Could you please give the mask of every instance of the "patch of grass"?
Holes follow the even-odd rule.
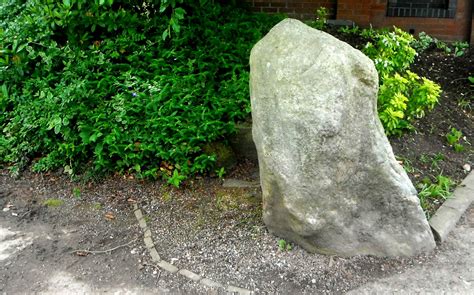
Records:
[[[439,170],[440,168],[440,163],[444,161],[445,160],[445,156],[441,153],[436,153],[438,154],[430,155],[426,155],[424,154],[420,156],[420,161],[425,164],[429,164],[431,168],[435,170]]]
[[[450,197],[454,189],[455,185],[454,181],[448,177],[441,174],[437,176],[435,181],[433,183],[429,178],[425,178],[418,186],[419,191],[418,196],[420,200],[420,204],[429,219],[430,212],[433,212],[436,206],[442,202]]]
[[[147,224],[148,223],[151,221],[151,217],[148,215],[144,215],[143,218]]]
[[[258,204],[258,200],[254,197],[251,196],[249,192],[244,189],[221,189],[216,192],[215,203],[216,208],[221,211],[228,211],[240,209],[240,208],[245,209],[249,209],[254,207]]]
[[[458,105],[461,109],[466,110],[472,110],[473,101],[474,99],[472,98],[463,98],[458,100]]]
[[[292,245],[285,240],[284,239],[280,239],[278,242],[278,247],[280,251],[291,251],[292,249]]]
[[[43,205],[48,207],[55,208],[62,206],[64,203],[64,201],[56,198],[49,198],[44,201],[43,200]]]
[[[412,163],[409,159],[402,156],[396,156],[396,159],[402,166],[407,173],[414,173],[416,170],[412,164]]]
[[[170,193],[170,192],[165,191],[162,195],[161,197],[164,202],[169,202],[173,199]]]
[[[81,199],[81,189],[77,187],[75,187],[74,189],[73,187],[72,193],[75,198],[79,200]]]
[[[459,152],[465,151],[464,150],[465,148],[461,142],[462,136],[463,138],[463,133],[459,130],[453,127],[445,136],[448,143],[452,148],[453,146],[454,151]]]

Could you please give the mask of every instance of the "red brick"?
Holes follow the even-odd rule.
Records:
[[[273,7],[261,7],[261,12],[268,13],[277,13],[279,8]]]
[[[293,8],[279,8],[279,12],[284,13],[295,13],[295,9]]]
[[[287,3],[283,2],[271,2],[270,5],[272,7],[287,7]]]
[[[352,0],[248,0],[243,0],[251,5],[264,12],[274,13],[278,11],[286,13],[290,16],[305,19],[314,17],[314,13],[316,9],[323,6],[328,8],[330,12],[330,17],[337,17],[338,19],[353,20],[360,26],[387,27],[396,26],[405,29],[415,29],[415,32],[424,31],[438,38],[445,38],[448,40],[468,40],[470,36],[469,32],[471,31],[471,39],[474,44],[474,23],[471,13],[473,4],[471,0],[458,0],[456,15],[454,19],[420,18],[386,17],[387,4],[387,0],[368,0],[364,1]]]

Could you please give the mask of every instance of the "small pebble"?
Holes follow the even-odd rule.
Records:
[[[465,164],[464,166],[463,164],[463,168],[466,172],[470,172],[471,170],[471,166],[469,164]]]

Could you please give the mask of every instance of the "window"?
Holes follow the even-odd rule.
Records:
[[[387,16],[400,17],[419,17],[442,18],[454,18],[456,10],[456,0],[388,0],[387,12]]]

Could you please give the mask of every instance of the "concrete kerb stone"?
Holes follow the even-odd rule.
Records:
[[[157,263],[161,261],[161,258],[158,253],[156,249],[156,248],[153,247],[153,248],[148,249],[151,257],[154,262]]]
[[[219,283],[206,278],[204,278],[199,282],[202,284],[208,287],[215,288],[224,288],[224,286],[223,285]]]
[[[154,248],[154,246],[155,246],[153,241],[151,237],[146,237],[143,239],[146,247],[148,249]]]
[[[193,272],[186,269],[181,269],[164,260],[162,260],[156,249],[155,244],[153,241],[152,236],[151,230],[147,226],[146,221],[141,210],[137,204],[133,204],[134,213],[144,234],[144,242],[147,249],[151,257],[153,262],[155,262],[157,266],[166,271],[170,273],[176,273],[188,279],[208,287],[224,289],[223,285],[219,283],[206,278],[203,278],[199,275]],[[253,292],[249,290],[242,288],[229,285],[225,290],[229,292],[241,294],[252,294]]]
[[[161,260],[161,261],[157,263],[157,267],[158,266],[164,270],[171,273],[175,273],[179,271],[179,269],[175,266],[168,262],[163,260]]]
[[[444,242],[449,234],[454,228],[456,224],[467,209],[474,200],[474,172],[471,172],[454,191],[451,198],[447,199],[430,220],[429,223],[436,238],[439,242]]]
[[[247,295],[248,294],[252,294],[252,291],[242,288],[230,285],[230,286],[227,287],[226,291],[233,293],[243,294]]]
[[[143,218],[143,216],[142,211],[140,209],[136,209],[135,208],[134,213],[138,221],[139,220]]]
[[[146,224],[146,220],[143,218],[139,219],[138,220],[139,226],[143,229],[141,230],[146,230],[147,226]]]
[[[178,271],[179,274],[193,281],[197,282],[201,280],[201,276],[195,273],[185,269],[182,269]]]
[[[144,232],[144,237],[147,238],[145,237],[150,237],[151,239],[152,235],[151,231],[148,227]]]

